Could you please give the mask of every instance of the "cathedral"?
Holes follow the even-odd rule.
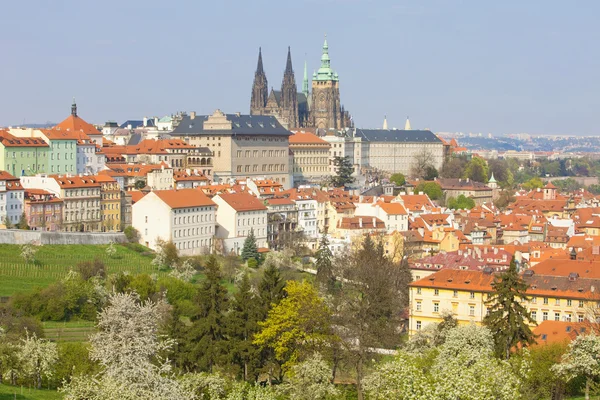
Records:
[[[309,85],[306,62],[304,68],[304,76],[301,93],[297,89],[291,56],[291,51],[288,46],[287,60],[280,91],[275,91],[272,87],[269,93],[267,78],[263,66],[261,49],[259,49],[258,62],[252,89],[250,109],[250,115],[268,115],[275,116],[286,129],[309,128],[317,128],[323,134],[328,130],[339,130],[352,127],[352,121],[349,112],[345,111],[340,101],[339,84],[338,74],[331,69],[327,40],[325,38],[320,68],[312,75],[312,92],[309,92]]]

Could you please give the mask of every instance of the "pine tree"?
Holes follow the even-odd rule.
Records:
[[[249,234],[246,238],[244,242],[242,252],[241,254],[243,261],[247,261],[252,258],[256,260],[257,262],[260,261],[260,254],[259,254],[253,229],[251,229]]]
[[[206,277],[199,291],[197,301],[200,309],[198,314],[193,320],[193,324],[189,332],[186,345],[187,359],[187,367],[192,366],[205,371],[211,371],[214,366],[223,360],[223,356],[226,352],[225,328],[226,324],[226,313],[228,306],[227,290],[221,283],[222,277],[219,265],[214,255],[211,255],[205,268]]]
[[[231,361],[242,368],[244,380],[248,381],[251,376],[255,379],[258,366],[260,353],[257,347],[252,344],[253,335],[258,331],[258,320],[260,316],[260,306],[259,299],[251,293],[251,288],[250,281],[247,274],[245,274],[237,286],[237,291],[233,298],[231,310],[228,316],[228,334],[230,341],[230,353]]]
[[[317,272],[316,276],[318,282],[326,287],[329,291],[333,289],[335,284],[335,277],[333,271],[333,261],[332,263],[333,256],[329,246],[329,242],[325,234],[323,234],[319,244],[319,247],[317,251],[316,268]]]
[[[261,303],[261,314],[264,319],[271,308],[273,304],[277,304],[284,296],[284,291],[285,283],[281,277],[280,273],[276,266],[270,264],[264,271],[263,277],[258,286]]]
[[[511,349],[520,343],[525,346],[535,343],[535,337],[528,324],[535,323],[527,309],[523,304],[530,299],[526,294],[528,285],[518,274],[515,261],[513,256],[509,269],[501,274],[492,284],[493,291],[489,299],[486,303],[489,307],[489,313],[484,319],[484,323],[495,333],[496,353],[499,358],[509,359]]]
[[[336,175],[331,178],[333,186],[338,187],[343,187],[349,184],[354,182],[355,179],[352,176],[354,169],[350,160],[349,157],[344,157],[336,156],[333,161],[334,165],[336,168]]]

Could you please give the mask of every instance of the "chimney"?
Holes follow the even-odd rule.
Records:
[[[363,226],[363,224],[362,217],[359,217],[359,227],[362,228]]]
[[[376,222],[376,218],[374,217],[372,218],[373,228],[376,228],[377,227]]]
[[[498,249],[496,248],[494,248],[494,254],[497,255],[498,253]]]
[[[196,118],[196,113],[197,112],[194,111],[190,112],[190,119],[192,119],[192,120]]]
[[[466,182],[468,183],[469,182],[469,178],[466,178]]]
[[[420,190],[419,195],[423,195],[424,193],[425,192],[421,191]]]
[[[241,112],[237,112],[234,114],[238,117],[242,116],[241,115]]]
[[[154,126],[156,127],[158,126],[158,122],[159,118],[158,117],[154,117]]]
[[[149,118],[145,117],[143,119],[143,127],[147,127],[148,119]]]

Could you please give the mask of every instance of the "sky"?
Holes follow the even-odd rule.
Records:
[[[600,109],[600,24],[596,23],[600,10],[599,1],[510,0],[496,1],[425,0],[403,1],[384,0],[206,1],[105,0],[101,1],[22,0],[3,3],[3,19],[0,28],[0,125],[59,122],[69,115],[72,96],[77,100],[79,115],[89,122],[97,123],[166,115],[181,111],[209,114],[217,108],[229,113],[249,113],[249,99],[260,45],[269,85],[280,89],[288,45],[291,49],[297,85],[301,88],[304,60],[308,63],[309,75],[319,67],[323,37],[327,34],[332,67],[340,76],[341,103],[351,112],[357,127],[380,128],[385,115],[389,126],[401,128],[409,115],[413,129],[430,129],[435,132],[565,134],[600,135],[597,116]]]

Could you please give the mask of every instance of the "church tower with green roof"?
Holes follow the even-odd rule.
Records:
[[[331,64],[327,39],[326,37],[322,49],[321,63],[320,68],[313,73],[312,86],[311,119],[315,128],[327,130],[331,129],[338,130],[344,128],[346,120],[340,101],[339,84],[339,78],[337,73],[331,69]]]

